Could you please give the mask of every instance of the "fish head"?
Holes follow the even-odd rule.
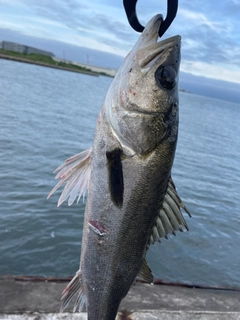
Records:
[[[114,80],[107,96],[107,108],[108,118],[114,133],[124,148],[132,154],[136,153],[140,155],[146,154],[155,148],[164,140],[168,139],[174,142],[177,140],[178,122],[178,77],[180,62],[180,56],[181,36],[175,36],[158,42],[158,32],[162,19],[162,15],[157,15],[149,21],[139,39],[131,51],[126,57]]]

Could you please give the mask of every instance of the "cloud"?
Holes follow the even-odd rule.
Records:
[[[229,16],[219,16],[215,14],[213,16],[212,11],[201,12],[201,8],[199,12],[183,8],[179,10],[178,20],[180,27],[180,33],[182,36],[182,70],[198,75],[236,82],[240,83],[240,55],[240,37],[233,32],[234,28],[238,23],[234,20],[229,19]],[[186,28],[186,24],[189,26]]]
[[[200,61],[184,60],[183,60],[181,64],[181,70],[184,72],[190,73],[199,76],[204,76],[208,78],[212,78],[225,81],[232,82],[240,83],[240,67],[232,68],[234,67],[228,69],[223,65],[211,65],[208,63]]]
[[[98,0],[87,1],[81,0],[43,0],[39,1],[25,0],[0,0],[1,10],[0,28],[6,28],[34,37],[50,39],[54,39],[74,45],[87,47],[125,56],[135,43],[139,35],[129,25],[123,7],[122,1]],[[240,63],[240,36],[237,31],[240,27],[239,15],[240,11],[240,0],[219,1],[183,0],[179,4],[179,10],[176,18],[164,37],[172,36],[174,34],[182,34],[182,62],[186,67],[191,65],[190,72],[200,73],[202,68],[202,74],[208,74],[217,78],[217,70],[219,66],[219,74],[223,74],[222,69],[226,70],[225,75],[229,77],[229,71],[235,69],[233,79],[238,79],[236,74]],[[137,12],[140,22],[144,25],[154,15],[158,13],[166,14],[167,0],[158,3],[154,0],[138,0],[137,7]]]
[[[225,11],[226,15],[235,15],[239,16],[240,10],[240,1],[238,0],[230,0],[226,2],[225,7]]]
[[[96,48],[110,52],[117,52],[121,55],[125,55],[129,51],[130,47],[129,43],[136,41],[136,35],[132,33],[126,19],[124,19],[125,23],[121,22],[121,18],[116,20],[118,11],[123,11],[121,7],[102,5],[100,8],[98,3],[78,1],[72,0],[62,1],[64,0],[53,1],[41,0],[43,1],[21,0],[17,2],[13,0],[18,9],[18,14],[12,13],[12,22],[9,22],[9,17],[0,21],[0,27],[5,28],[11,28],[22,33],[23,32],[29,36],[33,35],[39,37],[43,37],[55,39],[57,38],[68,43]],[[24,23],[19,24],[19,15]]]
[[[188,20],[188,23],[192,24],[193,23],[195,27],[201,28],[205,26],[213,31],[217,33],[221,33],[224,28],[220,22],[216,21],[212,21],[206,17],[203,13],[199,12],[196,12],[185,9],[180,9],[179,12],[180,15],[182,15],[183,19]]]

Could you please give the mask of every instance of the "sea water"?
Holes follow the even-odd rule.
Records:
[[[55,184],[53,170],[67,158],[91,146],[98,113],[112,79],[107,77],[96,77],[0,59],[1,76],[0,81],[0,274],[49,276],[62,277],[74,275],[79,267],[84,210],[86,204],[81,201],[70,206],[65,203],[58,208],[57,203],[60,191],[56,192],[48,201],[46,197]],[[224,285],[240,287],[240,176],[239,172],[240,160],[240,105],[181,92],[180,97],[180,116],[179,135],[172,175],[179,194],[191,213],[192,217],[185,216],[190,232],[177,232],[177,237],[170,235],[168,240],[164,239],[150,247],[147,258],[155,277],[165,280],[207,285]]]

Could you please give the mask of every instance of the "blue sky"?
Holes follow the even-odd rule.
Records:
[[[4,35],[13,34],[17,35],[20,42],[26,36],[42,41],[43,39],[62,42],[71,45],[89,48],[119,55],[124,57],[135,43],[139,35],[129,26],[121,0],[85,1],[87,0],[0,0],[0,32],[2,39]],[[181,70],[192,74],[225,81],[240,83],[240,0],[193,0],[179,0],[179,7],[177,17],[163,37],[164,38],[178,34],[182,35],[182,55]],[[154,14],[161,13],[165,16],[167,0],[163,1],[151,0],[138,0],[137,11],[140,22],[144,25]],[[6,38],[1,40],[12,40]]]

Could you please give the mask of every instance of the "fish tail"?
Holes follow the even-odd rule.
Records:
[[[62,299],[62,304],[59,312],[63,312],[67,307],[69,303],[73,298],[73,297],[77,296],[77,298],[74,305],[73,312],[77,311],[82,312],[83,308],[86,303],[86,298],[84,294],[83,295],[82,284],[81,275],[81,271],[79,270],[71,281],[63,291],[61,301]]]
[[[119,312],[117,319],[118,320],[132,320],[131,313],[126,310],[122,310],[124,311]]]

